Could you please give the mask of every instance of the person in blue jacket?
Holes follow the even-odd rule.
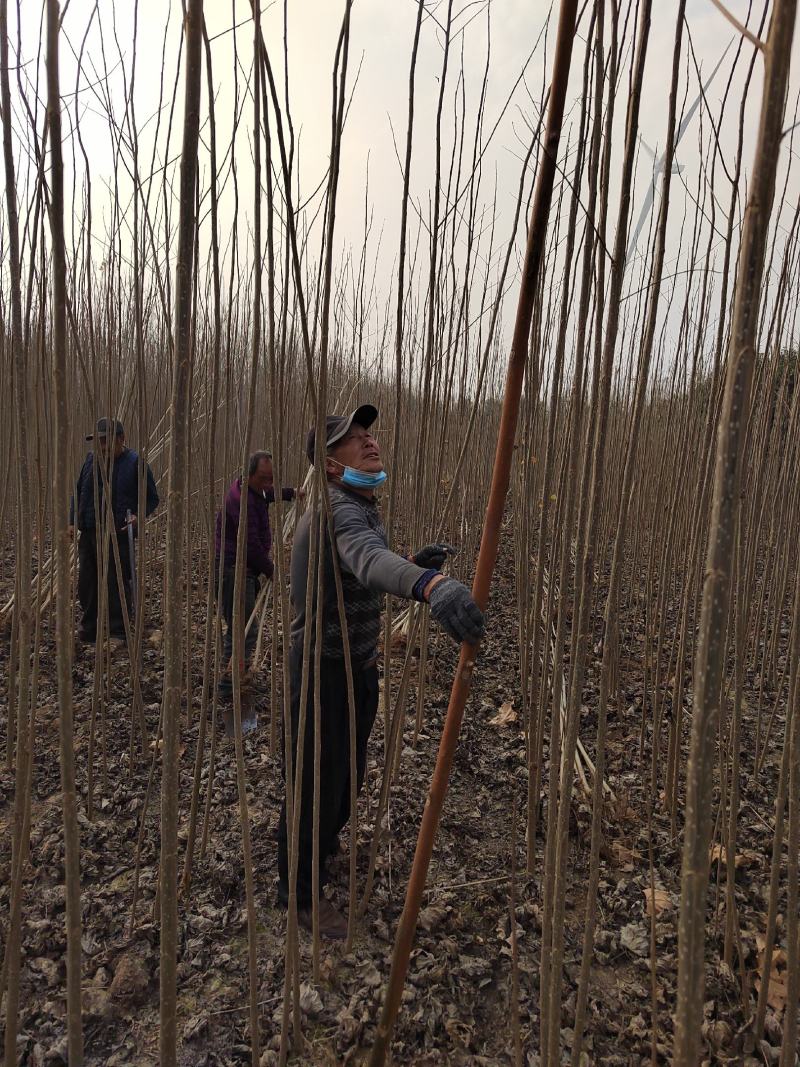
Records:
[[[99,561],[110,511],[113,533],[119,553],[122,582],[118,582],[114,544],[110,542],[108,553],[108,591],[109,637],[124,640],[123,601],[120,595],[120,585],[129,613],[131,608],[131,582],[132,570],[129,548],[128,525],[136,536],[138,524],[140,459],[137,452],[127,447],[122,422],[100,418],[94,434],[87,435],[86,440],[93,442],[94,448],[87,455],[78,477],[70,508],[70,531],[73,535],[76,524],[80,534],[78,545],[78,597],[82,612],[78,635],[81,640],[94,643],[97,634]],[[145,515],[149,516],[158,507],[159,499],[151,468],[145,465],[146,481]],[[105,482],[97,458],[105,468],[110,494],[110,509],[105,500]]]

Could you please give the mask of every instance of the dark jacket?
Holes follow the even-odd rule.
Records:
[[[268,508],[275,499],[274,487],[263,494],[249,488],[247,514],[246,567],[251,573],[272,576],[273,564],[271,559],[272,537]],[[225,566],[234,567],[236,560],[236,547],[241,506],[242,479],[235,479],[226,494],[224,508],[217,514],[215,534],[215,552],[217,561],[223,553]],[[295,496],[294,488],[283,488],[281,492],[283,501],[291,501]],[[222,525],[223,514],[225,518],[225,528],[223,534]]]
[[[125,525],[128,509],[133,514],[138,514],[139,470],[139,454],[131,449],[126,449],[113,462],[109,478],[115,529],[119,530]],[[76,525],[81,532],[95,530],[95,503],[93,482],[97,481],[101,518],[106,514],[103,502],[104,490],[103,479],[95,463],[95,455],[91,451],[86,457],[77,480],[76,491],[70,502],[70,525]],[[146,500],[145,517],[149,516],[158,506],[159,498],[151,468],[146,465]]]

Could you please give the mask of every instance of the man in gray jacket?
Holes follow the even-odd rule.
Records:
[[[361,789],[365,775],[367,744],[378,706],[378,644],[383,594],[429,602],[433,618],[457,641],[477,642],[484,634],[484,618],[466,586],[438,572],[448,553],[445,545],[428,545],[409,560],[389,550],[375,497],[375,489],[386,479],[377,442],[369,430],[379,414],[372,405],[363,405],[349,415],[326,417],[326,473],[333,518],[335,543],[341,571],[348,651],[352,666],[355,709],[357,790]],[[323,587],[320,698],[321,711],[319,837],[320,870],[323,881],[326,861],[337,848],[338,834],[350,818],[349,714],[345,662],[345,640],[341,629],[330,542],[326,535],[322,551]],[[314,647],[317,629],[317,600],[314,580],[311,614],[306,617],[311,525],[319,517],[309,510],[301,519],[295,535],[291,561],[291,597],[295,613],[292,625],[290,655],[291,715],[294,762],[296,768],[305,631],[309,626],[311,655],[306,705],[297,884],[296,893],[300,925],[311,930],[314,748]],[[324,896],[320,896],[320,934],[330,940],[346,937],[346,919]],[[279,826],[279,897],[285,905],[289,898],[289,882],[286,807],[285,800]],[[314,463],[315,429],[310,430],[306,450],[309,461]]]

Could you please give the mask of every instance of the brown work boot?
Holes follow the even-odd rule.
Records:
[[[327,940],[344,940],[347,935],[347,920],[327,898],[320,896],[319,903],[319,933],[321,938]],[[298,909],[298,922],[301,927],[309,932],[313,932],[313,924],[312,907]]]

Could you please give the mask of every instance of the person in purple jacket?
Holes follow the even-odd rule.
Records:
[[[247,527],[245,569],[243,580],[244,609],[242,617],[245,626],[254,609],[261,577],[270,578],[273,572],[271,531],[268,507],[275,499],[272,456],[268,451],[257,451],[250,456],[248,467]],[[219,686],[220,697],[229,700],[232,693],[232,675],[231,662],[233,637],[234,591],[236,551],[242,496],[242,478],[236,478],[228,489],[223,507],[216,517],[215,548],[217,568],[223,567],[221,611],[226,627],[223,647],[224,667]],[[245,670],[255,647],[257,632],[254,625],[245,637]],[[283,488],[281,494],[284,502],[305,496],[305,489]],[[257,721],[254,715],[249,715],[242,725],[246,733],[255,727]],[[230,732],[230,723],[226,721],[226,728]]]

